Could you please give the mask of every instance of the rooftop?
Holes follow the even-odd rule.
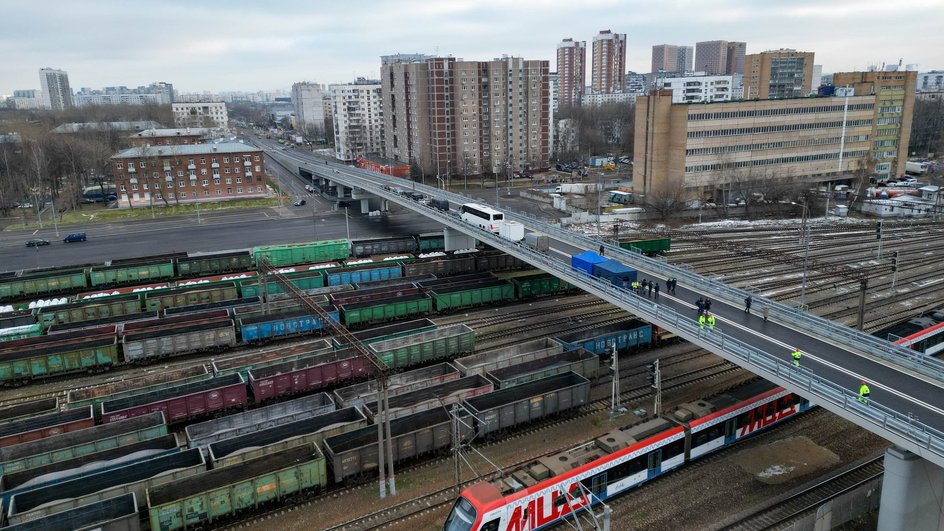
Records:
[[[131,135],[131,138],[147,138],[164,137],[187,136],[195,136],[193,135],[205,136],[210,133],[210,129],[206,128],[153,128],[151,129],[147,129]]]
[[[123,158],[138,158],[146,156],[183,156],[207,154],[222,153],[233,153],[260,152],[259,149],[251,145],[235,142],[226,142],[228,143],[210,144],[196,144],[161,146],[153,146],[149,147],[145,146],[136,147],[124,150],[111,157],[114,159]]]
[[[162,127],[160,123],[153,121],[126,121],[122,122],[100,122],[78,123],[66,123],[59,126],[52,130],[53,133],[70,133],[93,132],[116,131],[140,131],[148,129],[153,129]]]

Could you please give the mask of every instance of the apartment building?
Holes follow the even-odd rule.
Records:
[[[223,128],[228,128],[228,114],[225,102],[180,102],[172,104],[172,108],[175,122],[175,127],[180,128],[208,127]]]
[[[325,95],[320,84],[309,82],[293,83],[291,100],[294,107],[294,112],[297,128],[304,132],[311,132],[318,135],[323,134],[326,116],[331,119],[331,110],[325,108]]]
[[[666,44],[652,46],[652,58],[651,73],[666,72],[674,72],[683,73],[692,71],[694,58],[694,48],[690,46],[681,46]]]
[[[762,99],[773,98],[793,98],[807,96],[813,93],[813,84],[814,52],[800,52],[790,49],[780,49],[747,55],[745,59],[745,99],[758,98]]]
[[[567,38],[557,45],[557,74],[558,78],[557,93],[557,100],[559,104],[574,106],[580,105],[581,97],[584,93],[586,84],[586,41],[575,41],[571,38]]]
[[[873,172],[871,159],[881,98],[867,93],[833,97],[738,101],[703,104],[674,103],[672,90],[662,89],[637,98],[635,135],[634,170],[637,187],[651,193],[683,187],[701,197],[718,197],[719,189],[739,183],[777,182],[784,183],[833,180],[860,171]],[[905,129],[897,129],[899,136],[896,140],[908,144]]]
[[[737,94],[741,93],[743,81],[743,76],[737,75],[694,75],[686,76],[660,77],[656,79],[656,87],[671,90],[673,103],[700,103],[724,101],[730,101],[737,98]]]
[[[603,30],[593,38],[592,49],[592,59],[591,90],[595,93],[607,93],[622,92],[625,83],[627,38],[626,34],[614,33],[610,30]]]
[[[721,75],[744,74],[745,70],[746,42],[716,40],[714,41],[704,41],[696,43],[695,52],[695,61],[694,70],[703,71],[709,75]]]
[[[354,161],[359,156],[365,156],[369,154],[379,154],[383,152],[383,119],[381,83],[377,80],[360,79],[354,83],[334,85],[329,87],[334,134],[335,153],[336,158],[343,161]]]
[[[234,143],[157,146],[139,146],[122,151],[111,158],[119,200],[135,205],[146,204],[175,204],[180,202],[213,201],[267,196],[263,152],[249,145]]]
[[[419,61],[388,62],[382,65],[381,74],[384,116],[384,153],[386,157],[417,164],[426,175],[471,175],[487,173],[500,174],[547,167],[549,157],[551,112],[548,61],[530,60],[514,57],[506,57],[485,61],[469,61],[448,57],[437,57]]]
[[[40,68],[39,73],[41,88],[41,96],[43,107],[47,109],[58,110],[72,109],[73,105],[72,93],[69,84],[68,74],[66,71],[50,68]]]

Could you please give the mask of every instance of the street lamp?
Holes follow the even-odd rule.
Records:
[[[808,206],[804,203],[791,202],[791,205],[800,206],[803,208],[802,222],[801,227],[802,241],[804,244],[805,249],[804,253],[803,272],[801,288],[800,301],[801,306],[805,306],[805,294],[807,283],[807,276],[809,252],[810,238],[808,223],[808,219],[809,211]]]

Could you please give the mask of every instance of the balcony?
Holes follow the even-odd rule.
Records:
[[[211,164],[211,168],[216,169],[220,168],[220,167],[219,163],[214,162],[212,163]]]
[[[251,161],[247,160],[245,161],[244,162],[244,166],[247,167],[251,167],[252,165]]]
[[[191,163],[187,166],[188,171],[189,170],[195,170],[196,168],[195,164]]]
[[[134,174],[132,173],[136,173],[136,168],[133,164],[129,164],[128,168],[127,169],[128,172]]]

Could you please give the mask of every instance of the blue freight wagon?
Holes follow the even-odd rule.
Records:
[[[640,320],[630,319],[612,325],[574,333],[553,338],[559,342],[568,350],[583,348],[598,355],[610,355],[614,347],[619,351],[625,350],[636,347],[641,347],[649,345],[652,339],[651,325]]]
[[[612,259],[607,259],[605,261],[593,264],[592,268],[593,272],[593,276],[607,280],[615,286],[627,289],[631,288],[631,283],[637,281],[637,271],[629,267],[622,263]]]
[[[341,268],[327,272],[327,285],[330,286],[387,280],[402,277],[402,265],[394,263],[377,267],[363,267]]]
[[[598,264],[607,260],[593,251],[585,251],[571,257],[571,265],[574,270],[582,271],[589,275],[593,275],[593,268],[594,264]]]
[[[307,310],[276,313],[251,317],[239,320],[242,341],[247,343],[268,340],[287,336],[317,332],[330,326],[322,321],[322,317],[311,315]],[[330,318],[337,322],[339,318],[339,312],[335,310],[326,312]]]

